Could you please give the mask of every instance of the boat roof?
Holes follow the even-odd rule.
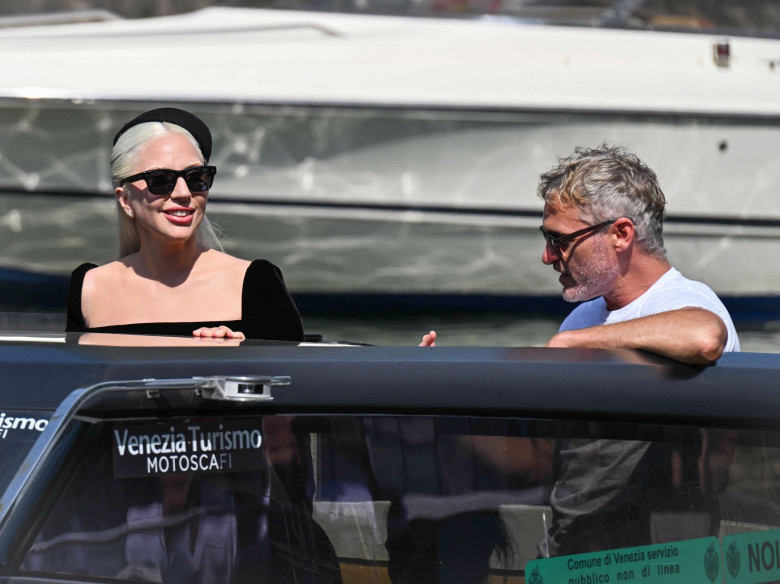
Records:
[[[688,425],[743,425],[753,427],[776,427],[780,394],[775,390],[780,366],[780,354],[727,353],[713,367],[690,366],[643,352],[621,350],[484,347],[369,347],[245,342],[237,346],[203,343],[194,348],[191,339],[134,336],[130,346],[117,335],[92,336],[88,345],[84,336],[72,335],[63,340],[41,333],[29,333],[20,338],[0,339],[0,367],[3,372],[3,408],[10,410],[54,410],[73,391],[102,384],[225,376],[229,377],[282,376],[291,378],[289,385],[277,391],[268,407],[277,412],[349,413],[356,412],[506,416],[622,421],[638,419]]]
[[[685,33],[540,25],[504,18],[456,19],[366,15],[224,7],[211,7],[191,13],[158,18],[0,28],[0,51],[15,57],[6,60],[0,86],[0,97],[29,99],[109,100],[291,104],[346,106],[457,108],[676,113],[740,116],[776,116],[780,114],[780,40]],[[719,65],[713,55],[726,42],[729,59]]]

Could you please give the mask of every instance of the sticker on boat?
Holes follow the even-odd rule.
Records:
[[[529,584],[549,584],[556,583],[581,584],[616,584],[621,582],[649,584],[713,584],[719,580],[721,549],[719,541],[714,536],[631,548],[607,550],[599,552],[532,560],[525,566]]]
[[[44,431],[48,424],[48,417],[43,417],[38,413],[31,415],[25,413],[2,411],[0,414],[0,439],[5,439],[12,435],[22,433],[35,432],[39,433]]]
[[[227,421],[181,421],[173,423],[143,424],[118,424],[114,426],[112,434],[114,465],[114,473],[117,478],[152,476],[176,473],[214,473],[261,470],[264,466],[265,457],[262,448],[262,423],[260,419]]]

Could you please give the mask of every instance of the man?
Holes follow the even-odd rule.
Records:
[[[546,243],[541,260],[560,273],[564,299],[571,302],[588,301],[575,308],[562,324],[558,333],[548,343],[549,347],[630,348],[648,350],[686,363],[707,364],[716,361],[724,351],[739,351],[738,338],[728,312],[712,290],[704,284],[686,279],[667,262],[662,233],[665,199],[654,172],[632,154],[623,149],[604,146],[596,149],[580,149],[541,177],[538,194],[545,201],[542,230]],[[434,346],[437,334],[432,331],[423,337],[421,346]]]
[[[538,193],[545,203],[541,231],[547,242],[541,259],[559,273],[565,301],[581,302],[564,321],[548,347],[640,348],[694,365],[715,362],[723,352],[740,350],[737,335],[727,310],[707,285],[684,278],[666,259],[662,233],[665,199],[654,172],[627,150],[603,146],[596,149],[580,149],[541,177]],[[541,556],[571,554],[710,535],[717,531],[718,515],[712,497],[701,490],[696,476],[687,485],[671,480],[672,459],[693,468],[702,454],[694,439],[686,452],[671,452],[666,445],[638,440],[612,440],[584,438],[561,441],[556,450],[558,473],[550,499],[554,519],[547,538],[538,546]],[[674,509],[675,501],[685,500],[684,509]]]
[[[576,307],[547,345],[553,347],[587,347],[644,349],[688,363],[706,364],[716,361],[724,351],[740,350],[737,335],[726,308],[706,285],[686,279],[667,262],[662,235],[665,200],[654,172],[632,154],[623,149],[602,147],[596,149],[580,149],[541,177],[538,193],[545,203],[542,232],[547,242],[541,259],[560,273],[564,299],[570,302],[590,301]]]
[[[663,239],[665,198],[654,172],[633,154],[623,149],[604,146],[594,149],[579,149],[541,177],[538,193],[545,203],[541,230],[546,242],[541,261],[558,271],[565,301],[581,302],[564,321],[548,347],[632,348],[649,351],[689,364],[710,364],[727,351],[739,351],[737,334],[727,310],[708,286],[685,278],[667,262]],[[705,478],[698,475],[708,433],[694,429],[681,450],[672,442],[648,442],[642,439],[618,440],[587,437],[559,441],[556,447],[555,483],[549,500],[553,515],[548,535],[538,546],[541,557],[583,553],[716,534],[719,517],[715,499],[701,488]],[[432,331],[423,337],[422,346],[435,345],[436,333]]]

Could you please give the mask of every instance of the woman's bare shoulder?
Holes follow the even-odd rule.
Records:
[[[84,279],[82,296],[88,296],[97,289],[103,289],[107,286],[112,287],[117,284],[118,279],[128,270],[128,266],[121,261],[115,261],[107,264],[90,269],[85,274]]]
[[[203,261],[204,269],[210,272],[215,271],[234,271],[238,273],[243,274],[249,266],[251,262],[216,250],[210,250],[203,254]]]
[[[83,282],[81,300],[82,313],[88,326],[99,326],[105,324],[113,324],[112,316],[116,306],[126,304],[127,276],[130,268],[121,260],[93,268],[86,272]]]

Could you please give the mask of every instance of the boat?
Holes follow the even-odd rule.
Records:
[[[746,582],[777,580],[776,542],[780,532],[778,423],[780,354],[730,353],[709,367],[692,366],[631,350],[460,347],[426,350],[414,347],[365,347],[122,335],[24,332],[0,331],[0,355],[4,384],[0,400],[0,449],[5,463],[0,478],[0,552],[3,582],[257,582],[424,582],[429,583],[630,581],[651,568],[650,582]],[[578,531],[562,536],[577,547],[544,559],[558,511],[550,492],[561,477],[554,461],[567,444],[590,442],[622,446],[621,458],[606,473],[601,456],[582,456],[580,471],[588,480],[584,490],[603,485],[607,494],[621,488],[601,515],[578,490],[574,504],[596,519],[585,538]]]
[[[300,297],[407,301],[443,305],[562,310],[556,277],[541,261],[541,203],[535,193],[539,175],[578,146],[617,144],[632,149],[657,172],[669,202],[665,237],[671,262],[688,277],[707,282],[736,313],[780,315],[780,272],[772,268],[780,251],[780,165],[775,164],[780,147],[780,26],[752,3],[760,22],[750,36],[729,21],[650,11],[651,3],[596,3],[575,10],[507,3],[502,14],[458,17],[428,11],[425,16],[305,10],[279,10],[214,6],[189,13],[148,19],[93,18],[87,21],[0,27],[0,50],[15,57],[4,64],[0,93],[0,268],[64,277],[82,261],[102,263],[114,258],[112,189],[106,166],[112,137],[123,122],[153,105],[180,105],[202,116],[215,133],[214,163],[220,168],[210,201],[210,216],[224,228],[226,250],[245,258],[266,257],[282,267],[290,289]]]

